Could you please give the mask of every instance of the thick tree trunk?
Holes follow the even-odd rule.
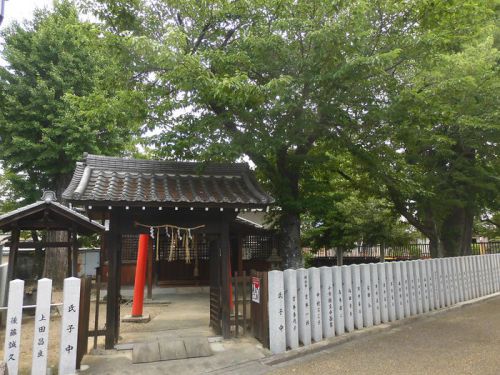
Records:
[[[282,265],[284,269],[289,268],[299,268],[304,266],[303,261],[300,237],[300,228],[301,224],[300,213],[301,209],[300,200],[300,190],[299,186],[300,176],[300,167],[295,163],[291,161],[287,146],[277,151],[276,165],[278,176],[280,183],[279,188],[280,204],[282,208],[282,212],[280,218],[280,254],[283,260]]]
[[[459,208],[455,208],[445,219],[441,227],[441,233],[440,238],[443,244],[444,252],[444,257],[449,257],[467,255],[471,253],[472,229],[474,215],[472,211],[461,207]]]
[[[31,233],[33,241],[36,245],[35,246],[35,253],[34,260],[33,273],[34,279],[38,280],[38,279],[42,278],[44,266],[43,251],[42,247],[38,245],[39,239],[38,234],[36,230],[32,230]]]
[[[430,242],[429,244],[431,257],[434,258],[442,258],[444,255],[444,250],[442,242],[439,237],[440,236],[434,235],[430,236],[429,235]]]
[[[45,252],[44,277],[52,279],[54,287],[62,287],[64,278],[67,277],[68,265],[68,249],[64,247],[62,248],[47,248]],[[64,231],[48,231],[48,242],[68,242],[69,240],[68,232]],[[63,192],[69,182],[69,176],[61,176],[56,184],[56,196],[58,201],[61,202]],[[68,230],[70,225],[68,221]]]
[[[283,213],[280,219],[281,232],[280,237],[280,241],[281,255],[283,259],[282,265],[284,269],[289,268],[298,268],[303,267],[303,261],[300,237],[300,215],[297,213]]]

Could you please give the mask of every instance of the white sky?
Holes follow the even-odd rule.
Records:
[[[33,11],[37,8],[52,7],[52,0],[5,0],[5,18],[1,26],[3,28],[11,23],[11,22],[16,21],[20,22],[26,19],[32,19]]]

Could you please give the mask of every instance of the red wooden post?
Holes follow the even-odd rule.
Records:
[[[142,316],[143,312],[143,307],[144,291],[146,271],[147,259],[148,247],[149,235],[145,234],[140,234],[139,240],[137,262],[136,267],[133,302],[132,311],[132,317],[138,317]]]

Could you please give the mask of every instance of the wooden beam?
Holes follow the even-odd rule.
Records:
[[[72,247],[71,245],[72,251],[72,266],[71,273],[73,277],[77,277],[78,269],[78,247],[77,232],[75,227],[73,228],[72,237]]]
[[[19,242],[18,245],[18,249],[34,249],[37,247],[51,247],[53,248],[68,247],[72,246],[72,242],[64,241],[66,242],[56,242],[40,241],[38,242],[29,241],[25,242]],[[12,243],[10,242],[5,244],[6,247],[11,247]]]
[[[67,264],[67,277],[73,276],[72,275],[72,271],[73,257],[72,250],[71,241],[69,241],[69,246],[67,246],[68,259]],[[67,230],[67,234],[68,240],[71,239],[71,232]]]
[[[243,239],[241,235],[242,234],[238,234],[237,242],[238,250],[237,249],[238,255],[238,274],[240,274],[240,276],[243,272],[243,264],[242,255]]]
[[[230,338],[230,297],[230,252],[229,229],[229,225],[227,221],[223,221],[221,225],[220,241],[221,261],[221,290],[222,324],[222,334],[225,339]]]
[[[153,260],[153,245],[152,241],[150,241],[150,245],[148,249],[147,266],[146,276],[147,280],[147,297],[148,299],[152,299],[152,288]],[[156,249],[157,252],[160,249]]]
[[[121,238],[119,217],[113,213],[110,216],[110,222],[109,231],[107,234],[108,239],[107,243],[108,255],[108,276],[106,318],[106,328],[105,349],[113,349],[119,335],[120,311],[120,304],[119,306],[121,279],[120,281],[121,271]]]
[[[15,268],[16,264],[19,245],[20,230],[14,227],[11,231],[11,242],[9,248],[9,257],[8,266],[7,281],[6,285],[8,290],[9,282],[15,278]],[[7,300],[7,292],[5,299],[5,303]]]

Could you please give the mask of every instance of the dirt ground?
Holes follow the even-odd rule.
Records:
[[[30,374],[32,358],[32,354],[34,323],[34,316],[30,316],[29,312],[24,314],[21,329],[21,341],[20,354],[21,360],[19,370],[19,374]],[[54,375],[58,366],[59,355],[60,325],[61,316],[59,311],[60,307],[53,307],[50,320],[49,332],[48,367],[53,368]],[[145,326],[131,323],[121,323],[121,336],[126,337],[130,334],[144,330]],[[152,305],[146,305],[147,312],[150,314],[152,319],[156,317],[168,306],[164,304]],[[90,331],[94,329],[95,319],[95,295],[92,295],[91,300],[89,326]],[[106,314],[106,306],[105,302],[101,302],[99,308],[99,329],[104,329],[105,318]],[[3,359],[4,353],[5,327],[0,330],[0,358]],[[121,317],[131,313],[131,306],[130,302],[126,302],[121,305]],[[55,291],[52,295],[52,303],[62,303],[62,291]],[[97,348],[104,349],[104,336],[98,337]],[[90,336],[88,347],[89,351],[93,350],[94,338]]]

